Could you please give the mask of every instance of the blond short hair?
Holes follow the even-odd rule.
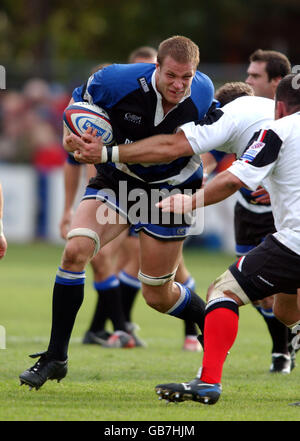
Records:
[[[200,54],[198,46],[194,42],[188,38],[183,36],[173,36],[161,42],[158,48],[157,58],[157,62],[162,66],[164,59],[168,56],[172,57],[176,62],[181,63],[187,63],[191,62],[197,68],[200,61]]]

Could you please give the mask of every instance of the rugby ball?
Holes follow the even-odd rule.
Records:
[[[109,117],[106,111],[99,106],[85,102],[75,102],[67,107],[64,112],[63,117],[64,124],[70,131],[79,136],[83,135],[88,128],[91,127],[97,130],[97,136],[101,136],[104,145],[112,145],[114,141],[113,132]]]

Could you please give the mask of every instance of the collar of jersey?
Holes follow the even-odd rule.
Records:
[[[191,94],[191,91],[181,99],[179,103],[175,106],[165,115],[163,110],[162,103],[162,96],[158,90],[157,91],[155,77],[156,69],[155,69],[152,75],[151,82],[153,88],[156,94],[157,98],[157,102],[155,114],[154,123],[155,126],[159,125],[168,114],[176,108],[178,107],[178,105],[188,98]]]

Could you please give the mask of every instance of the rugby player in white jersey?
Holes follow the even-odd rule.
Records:
[[[241,188],[236,194],[237,200],[234,207],[234,226],[236,255],[239,257],[244,255],[264,240],[268,234],[275,232],[274,221],[270,201],[264,189],[258,189],[255,193],[246,188]],[[283,53],[272,50],[264,50],[258,49],[250,55],[245,83],[252,87],[255,96],[274,99],[277,86],[281,79],[291,72],[291,65],[288,59]],[[295,353],[289,344],[292,337],[290,330],[275,317],[272,308],[274,298],[271,296],[253,304],[265,321],[271,340],[271,360],[270,373],[276,373],[289,374],[295,366]],[[207,172],[211,172],[223,157],[224,153],[212,151],[201,156]],[[227,88],[220,87],[216,93],[216,97],[223,107],[228,97]]]
[[[275,122],[264,126],[252,136],[243,155],[226,170],[218,175],[201,190],[192,197],[185,195],[171,196],[158,204],[165,211],[188,212],[200,205],[210,205],[227,198],[243,186],[255,190],[262,182],[266,182],[270,195],[276,228],[276,232],[267,236],[266,240],[236,262],[210,286],[207,296],[208,303],[206,309],[204,337],[204,353],[201,377],[186,383],[174,383],[157,385],[156,390],[161,398],[173,401],[183,401],[189,399],[207,404],[214,404],[220,398],[222,370],[228,352],[234,343],[238,330],[238,310],[240,306],[273,295],[275,299],[273,309],[277,318],[294,331],[299,333],[295,337],[294,345],[299,347],[300,313],[300,230],[299,226],[300,210],[300,178],[298,166],[300,159],[300,75],[287,75],[278,85],[275,103]],[[194,143],[201,143],[201,133],[185,130],[186,138]]]
[[[238,199],[234,211],[234,220],[236,240],[236,252],[238,256],[244,255],[266,238],[266,235],[275,231],[274,221],[272,213],[272,208],[268,201],[265,204],[260,196],[253,198],[249,197],[249,193],[246,189],[242,189],[237,193]],[[283,53],[272,50],[264,50],[258,49],[251,54],[249,58],[249,65],[247,71],[248,75],[245,82],[253,88],[255,95],[264,97],[274,99],[277,86],[282,78],[291,72],[291,65],[289,60]],[[295,366],[295,354],[289,343],[292,337],[290,330],[281,323],[274,315],[272,308],[274,299],[272,296],[254,304],[263,318],[268,328],[272,343],[272,362],[270,368],[270,373],[289,373]]]

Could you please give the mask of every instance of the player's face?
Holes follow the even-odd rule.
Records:
[[[256,61],[255,62],[251,62],[248,68],[247,72],[248,76],[245,81],[249,85],[253,88],[255,96],[265,97],[273,100],[275,92],[273,86],[272,81],[269,80],[268,75],[266,71],[266,62]]]
[[[156,75],[156,87],[163,97],[164,101],[172,105],[178,104],[182,99],[185,96],[189,93],[192,81],[197,69],[191,62],[187,63],[177,63],[171,56],[167,56],[161,65],[157,64]]]

